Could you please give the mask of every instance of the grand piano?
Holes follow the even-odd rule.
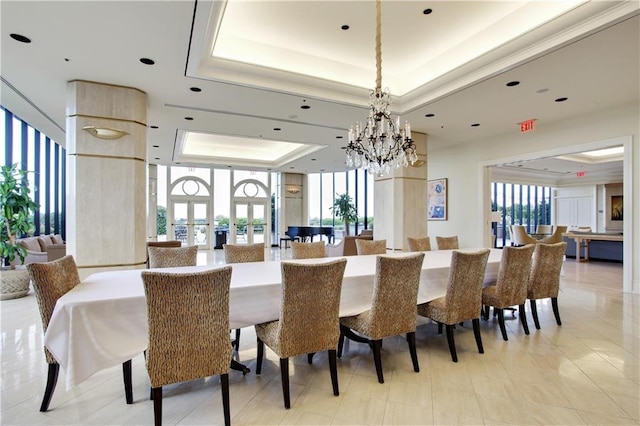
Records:
[[[287,231],[284,233],[287,235],[293,240],[297,237],[302,241],[308,240],[313,241],[313,237],[316,235],[325,235],[331,244],[334,240],[334,227],[318,226],[288,226]]]

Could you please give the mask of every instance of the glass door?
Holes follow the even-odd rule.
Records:
[[[199,201],[172,201],[173,216],[173,222],[171,225],[171,234],[176,240],[180,241],[185,245],[197,245],[203,249],[209,249],[211,238],[211,230],[209,216],[209,202]]]
[[[245,244],[264,243],[267,223],[266,212],[267,214],[267,204],[263,202],[238,202],[234,202],[235,216],[235,222],[233,225],[235,229],[235,244]]]

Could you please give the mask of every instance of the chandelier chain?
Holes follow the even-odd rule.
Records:
[[[376,59],[376,89],[381,91],[382,85],[382,61],[381,38],[381,23],[382,19],[381,15],[381,0],[376,0],[376,35],[375,39]]]

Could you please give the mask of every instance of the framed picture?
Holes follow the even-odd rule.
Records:
[[[623,221],[623,195],[615,195],[611,197],[611,208],[610,217],[612,221]]]
[[[428,181],[427,192],[427,212],[428,220],[447,220],[448,209],[447,206],[447,190],[448,192],[447,178],[442,178]]]

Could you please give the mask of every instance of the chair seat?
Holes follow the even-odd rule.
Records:
[[[375,335],[374,331],[371,326],[372,325],[371,316],[371,310],[366,311],[354,316],[340,318],[340,323],[345,326],[358,332],[359,333],[369,336],[373,340],[378,340],[388,336],[383,336]]]

